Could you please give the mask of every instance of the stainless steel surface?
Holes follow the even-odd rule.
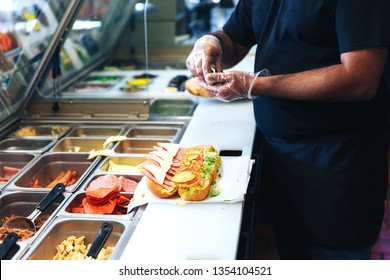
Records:
[[[51,149],[54,152],[69,152],[84,153],[88,153],[92,151],[93,150],[99,150],[103,149],[103,145],[106,139],[104,138],[87,138],[71,137],[67,137],[62,139]]]
[[[113,136],[120,135],[123,130],[123,127],[107,126],[101,126],[95,125],[97,126],[84,126],[76,127],[72,129],[68,136],[71,137],[80,137],[99,136]]]
[[[114,150],[116,153],[135,154],[147,154],[154,150],[153,146],[157,146],[157,143],[171,143],[171,141],[164,139],[149,139],[139,138],[136,138],[132,139],[128,139],[120,142],[115,145]]]
[[[81,183],[93,168],[97,162],[96,160],[87,160],[89,153],[48,153],[43,155],[38,159],[11,184],[6,189],[28,189],[31,191],[48,191],[51,189],[45,188],[30,188],[28,187],[31,181],[35,178],[38,180],[40,186],[45,186],[53,182],[58,175],[62,172],[65,173],[69,170],[75,170],[77,173],[78,181],[73,184],[66,187],[66,192],[71,192],[77,189]]]
[[[55,142],[53,139],[39,139],[33,138],[35,139],[19,138],[7,138],[0,142],[0,151],[7,152],[30,153],[42,153],[48,150]]]
[[[57,252],[56,247],[64,240],[73,235],[77,237],[85,236],[85,244],[93,243],[92,242],[102,222],[108,221],[113,225],[113,229],[103,248],[110,247],[115,247],[111,255],[111,259],[115,259],[115,252],[123,250],[119,244],[122,236],[128,224],[127,222],[121,221],[106,220],[103,216],[101,219],[79,219],[63,218],[57,217],[50,225],[45,232],[32,246],[23,257],[23,259],[32,260],[52,260]]]

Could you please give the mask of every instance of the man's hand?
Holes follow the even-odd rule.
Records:
[[[218,72],[222,72],[222,62],[221,64],[222,56],[222,48],[219,41],[215,36],[211,35],[205,35],[196,41],[193,49],[189,55],[186,61],[187,68],[190,70],[193,75],[197,77],[204,82],[205,80],[205,75],[212,73]]]

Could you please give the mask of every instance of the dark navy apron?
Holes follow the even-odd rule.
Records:
[[[301,245],[311,243],[332,248],[360,249],[359,247],[372,245],[379,234],[384,213],[384,202],[386,198],[387,184],[387,149],[388,141],[386,132],[377,131],[364,134],[350,134],[324,139],[309,140],[294,142],[263,136],[263,157],[262,186],[265,195],[262,199],[266,201],[269,210],[274,222],[276,237],[281,250],[294,251],[303,250]]]

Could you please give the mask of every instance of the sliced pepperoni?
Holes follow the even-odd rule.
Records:
[[[71,210],[72,213],[84,214],[85,212],[84,213],[84,209],[81,205],[81,207],[72,207]]]
[[[122,208],[126,208],[129,203],[130,203],[130,199],[123,195],[120,195],[120,196],[116,198],[116,204],[117,206]]]
[[[87,191],[86,194],[88,201],[92,204],[96,205],[100,205],[105,203],[109,200],[117,197],[120,195],[120,191],[117,189],[105,188],[102,188],[91,191]]]
[[[83,206],[85,214],[111,214],[115,210],[116,204],[115,199],[110,200],[106,203],[102,205],[96,206],[89,203],[88,198],[84,198],[82,201]]]

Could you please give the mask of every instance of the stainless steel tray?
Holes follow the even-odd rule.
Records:
[[[197,104],[195,101],[187,99],[157,99],[152,102],[150,109],[150,115],[177,116],[175,115],[184,116],[192,116]]]
[[[139,174],[139,169],[138,171],[137,166],[143,163],[147,158],[147,156],[136,155],[122,154],[117,154],[119,155],[104,158],[99,164],[97,169],[93,173],[97,174],[100,172],[117,172],[115,173],[122,172],[126,172],[126,174]]]
[[[88,153],[92,151],[93,150],[99,150],[103,149],[103,145],[106,139],[107,138],[100,138],[82,137],[84,138],[78,137],[66,137],[62,139],[50,150],[53,152],[65,152],[84,153]]]
[[[156,127],[151,126],[147,127],[143,127],[137,127],[131,128],[127,131],[125,135],[129,138],[157,138],[171,140],[169,141],[174,142],[174,140],[179,131],[179,128],[172,127],[154,126]]]
[[[0,151],[4,152],[25,153],[44,153],[55,143],[55,139],[35,138],[22,138],[16,137],[18,138],[6,138],[0,142]]]
[[[116,126],[108,126],[88,125],[84,125],[77,127],[73,128],[67,136],[70,137],[89,137],[106,136],[106,137],[110,136],[114,136],[121,135],[124,129],[124,127]]]
[[[6,181],[0,181],[0,188],[1,190],[5,188],[11,182],[38,156],[34,154],[22,154],[0,153],[0,177],[5,177],[5,172],[4,168],[7,167],[15,168],[19,169],[19,172],[18,172]]]
[[[124,134],[129,138],[164,139],[168,140],[173,143],[179,143],[187,127],[189,120],[184,120],[179,117],[170,117],[157,120],[153,120],[146,122],[142,122],[134,123],[126,125],[126,130]]]
[[[38,158],[38,159],[15,180],[6,189],[18,190],[41,191],[49,191],[49,188],[30,188],[29,185],[33,178],[37,178],[40,186],[45,186],[52,182],[61,172],[65,173],[69,170],[74,170],[77,172],[78,180],[73,184],[66,187],[66,192],[74,192],[88,175],[90,171],[94,168],[98,161],[98,159],[88,160],[88,153],[47,153]]]
[[[118,259],[129,238],[125,233],[126,228],[129,227],[130,223],[125,221],[108,219],[104,218],[98,219],[87,219],[73,218],[75,219],[57,217],[52,222],[44,233],[38,239],[24,255],[21,259],[30,260],[52,260],[57,252],[56,247],[64,240],[73,235],[78,237],[85,236],[85,244],[93,243],[92,242],[100,226],[104,222],[110,222],[113,226],[113,230],[103,247],[103,248],[110,247],[115,247],[109,259]]]
[[[172,143],[169,140],[161,138],[149,139],[151,138],[129,138],[129,139],[122,141],[118,142],[114,147],[114,149],[115,153],[134,154],[148,154],[152,151],[154,150],[154,146],[157,146],[158,143]]]
[[[10,134],[9,137],[40,137],[59,138],[66,134],[70,129],[71,127],[67,125],[59,125],[55,124],[51,125],[47,124],[33,124],[29,125],[25,124],[26,125],[19,126],[19,128]]]
[[[18,192],[6,191],[0,198],[0,218],[2,222],[5,217],[12,215],[27,216],[33,212],[37,205],[43,198],[47,193],[45,192]],[[59,197],[39,216],[45,215],[49,215],[49,217],[46,221],[37,231],[34,236],[24,240],[16,242],[21,246],[32,244],[45,229],[56,214],[70,196],[70,193],[64,193],[59,195]],[[18,253],[19,254],[23,253],[21,249]],[[15,259],[19,256],[15,255]]]
[[[141,180],[142,176],[141,174],[135,174],[131,175],[122,173],[109,174],[107,173],[103,173],[98,175],[90,176],[92,178],[86,179],[79,189],[67,202],[64,206],[59,212],[58,215],[64,217],[69,217],[90,218],[92,219],[98,216],[103,216],[107,219],[111,219],[116,220],[114,219],[126,220],[130,221],[133,217],[136,211],[131,211],[130,213],[118,214],[96,214],[74,213],[72,212],[72,208],[77,207],[75,208],[82,206],[82,201],[86,196],[86,191],[90,183],[96,179],[101,176],[108,175],[113,175],[117,177],[122,176],[126,178],[126,179],[130,179],[136,181],[137,183]],[[121,192],[121,196],[122,195],[129,199],[132,199],[134,192]]]

